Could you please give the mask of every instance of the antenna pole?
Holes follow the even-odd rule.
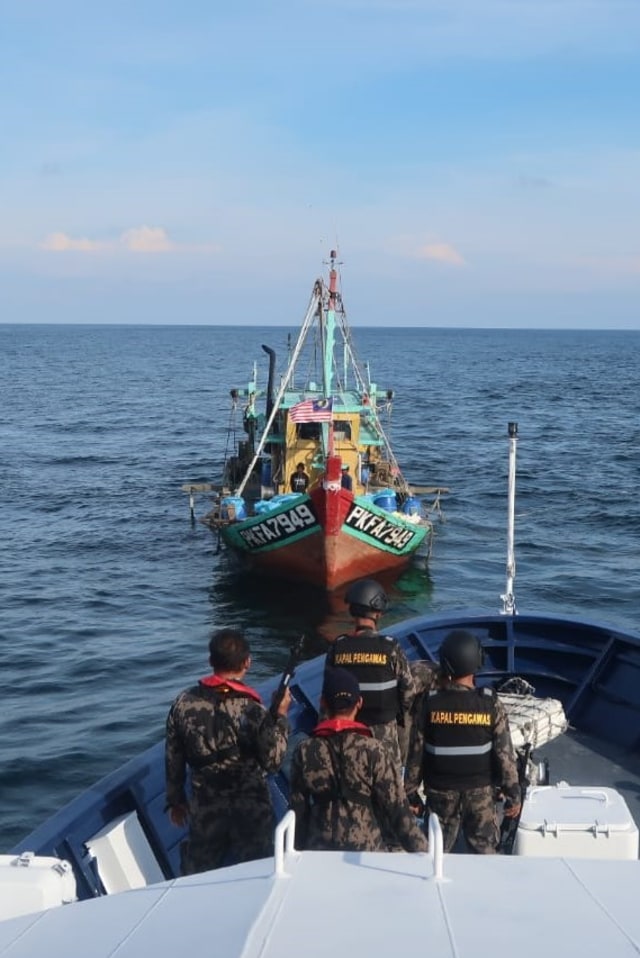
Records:
[[[503,603],[502,614],[509,615],[516,614],[515,596],[513,591],[516,568],[514,545],[515,521],[515,490],[516,468],[516,452],[518,427],[516,422],[510,422],[508,426],[509,446],[508,506],[507,549],[506,581],[505,594],[501,596]]]

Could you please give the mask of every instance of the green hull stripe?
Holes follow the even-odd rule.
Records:
[[[382,551],[398,555],[410,554],[416,550],[425,538],[428,529],[422,527],[417,528],[414,535],[406,545],[399,549],[391,545],[386,544],[365,533],[358,531],[343,524],[341,531]]]

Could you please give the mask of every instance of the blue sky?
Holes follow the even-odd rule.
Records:
[[[218,0],[109,0],[0,0],[0,322],[101,322],[298,324],[331,247],[339,250],[344,298],[352,325],[640,328],[640,0],[280,0],[221,4]]]

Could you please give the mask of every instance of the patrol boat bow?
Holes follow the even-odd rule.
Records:
[[[292,813],[286,811],[287,765],[270,783],[278,819],[274,858],[177,879],[181,832],[169,825],[164,809],[163,742],[95,785],[25,839],[0,864],[0,957],[33,958],[44,950],[62,958],[168,956],[202,949],[203,940],[215,940],[216,951],[228,958],[343,955],[374,958],[421,947],[440,958],[470,958],[492,955],[508,941],[521,958],[539,958],[541,947],[548,956],[637,956],[640,952],[638,829],[640,786],[640,636],[580,617],[516,614],[513,588],[515,565],[511,540],[502,612],[417,617],[390,628],[413,663],[434,663],[443,637],[454,628],[470,629],[479,637],[486,655],[479,681],[502,689],[506,680],[518,679],[504,695],[516,747],[527,755],[530,781],[511,855],[443,854],[438,819],[429,819],[429,854],[300,852],[294,849]],[[300,665],[291,684],[293,740],[314,725],[324,669],[323,656]],[[259,688],[267,702],[279,681],[276,677]],[[512,487],[517,430],[510,429]],[[59,904],[72,896],[70,877],[81,902]]]
[[[432,954],[462,958],[494,954],[508,937],[522,958],[539,958],[542,934],[545,955],[637,956],[640,943],[638,832],[620,793],[637,815],[640,778],[638,739],[640,704],[640,638],[590,621],[542,616],[469,614],[412,619],[392,629],[412,660],[433,661],[442,638],[452,628],[471,628],[482,640],[488,660],[480,680],[498,682],[513,673],[535,684],[540,695],[562,702],[571,729],[545,747],[553,778],[569,778],[573,786],[535,785],[525,803],[515,854],[494,856],[442,855],[437,823],[433,821],[429,854],[297,852],[293,847],[292,823],[286,811],[286,773],[281,773],[270,782],[280,821],[275,858],[178,879],[178,848],[182,835],[168,825],[164,807],[163,747],[160,743],[97,785],[24,840],[5,861],[0,909],[19,916],[0,923],[0,956],[31,958],[43,950],[67,958],[133,958],[145,953],[160,958],[199,949],[209,935],[225,958],[339,954],[382,958],[422,941]],[[299,732],[313,722],[322,680],[322,658],[301,665],[292,684],[292,726]],[[42,859],[16,864],[29,851],[70,861],[80,898],[95,899],[37,911],[53,902],[45,893],[62,887],[60,865]],[[260,688],[266,701],[276,685],[276,679]]]

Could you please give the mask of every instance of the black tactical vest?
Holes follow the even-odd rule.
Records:
[[[492,783],[492,761],[493,733],[496,715],[495,704],[495,692],[487,688],[466,690],[454,687],[432,691],[427,695],[424,734],[424,780],[426,788],[457,791],[486,786]]]
[[[395,640],[370,630],[363,630],[354,635],[341,635],[335,641],[331,665],[348,669],[358,680],[364,705],[358,715],[358,720],[368,725],[384,724],[396,720],[399,711],[398,682],[392,667],[391,654],[394,648]]]

